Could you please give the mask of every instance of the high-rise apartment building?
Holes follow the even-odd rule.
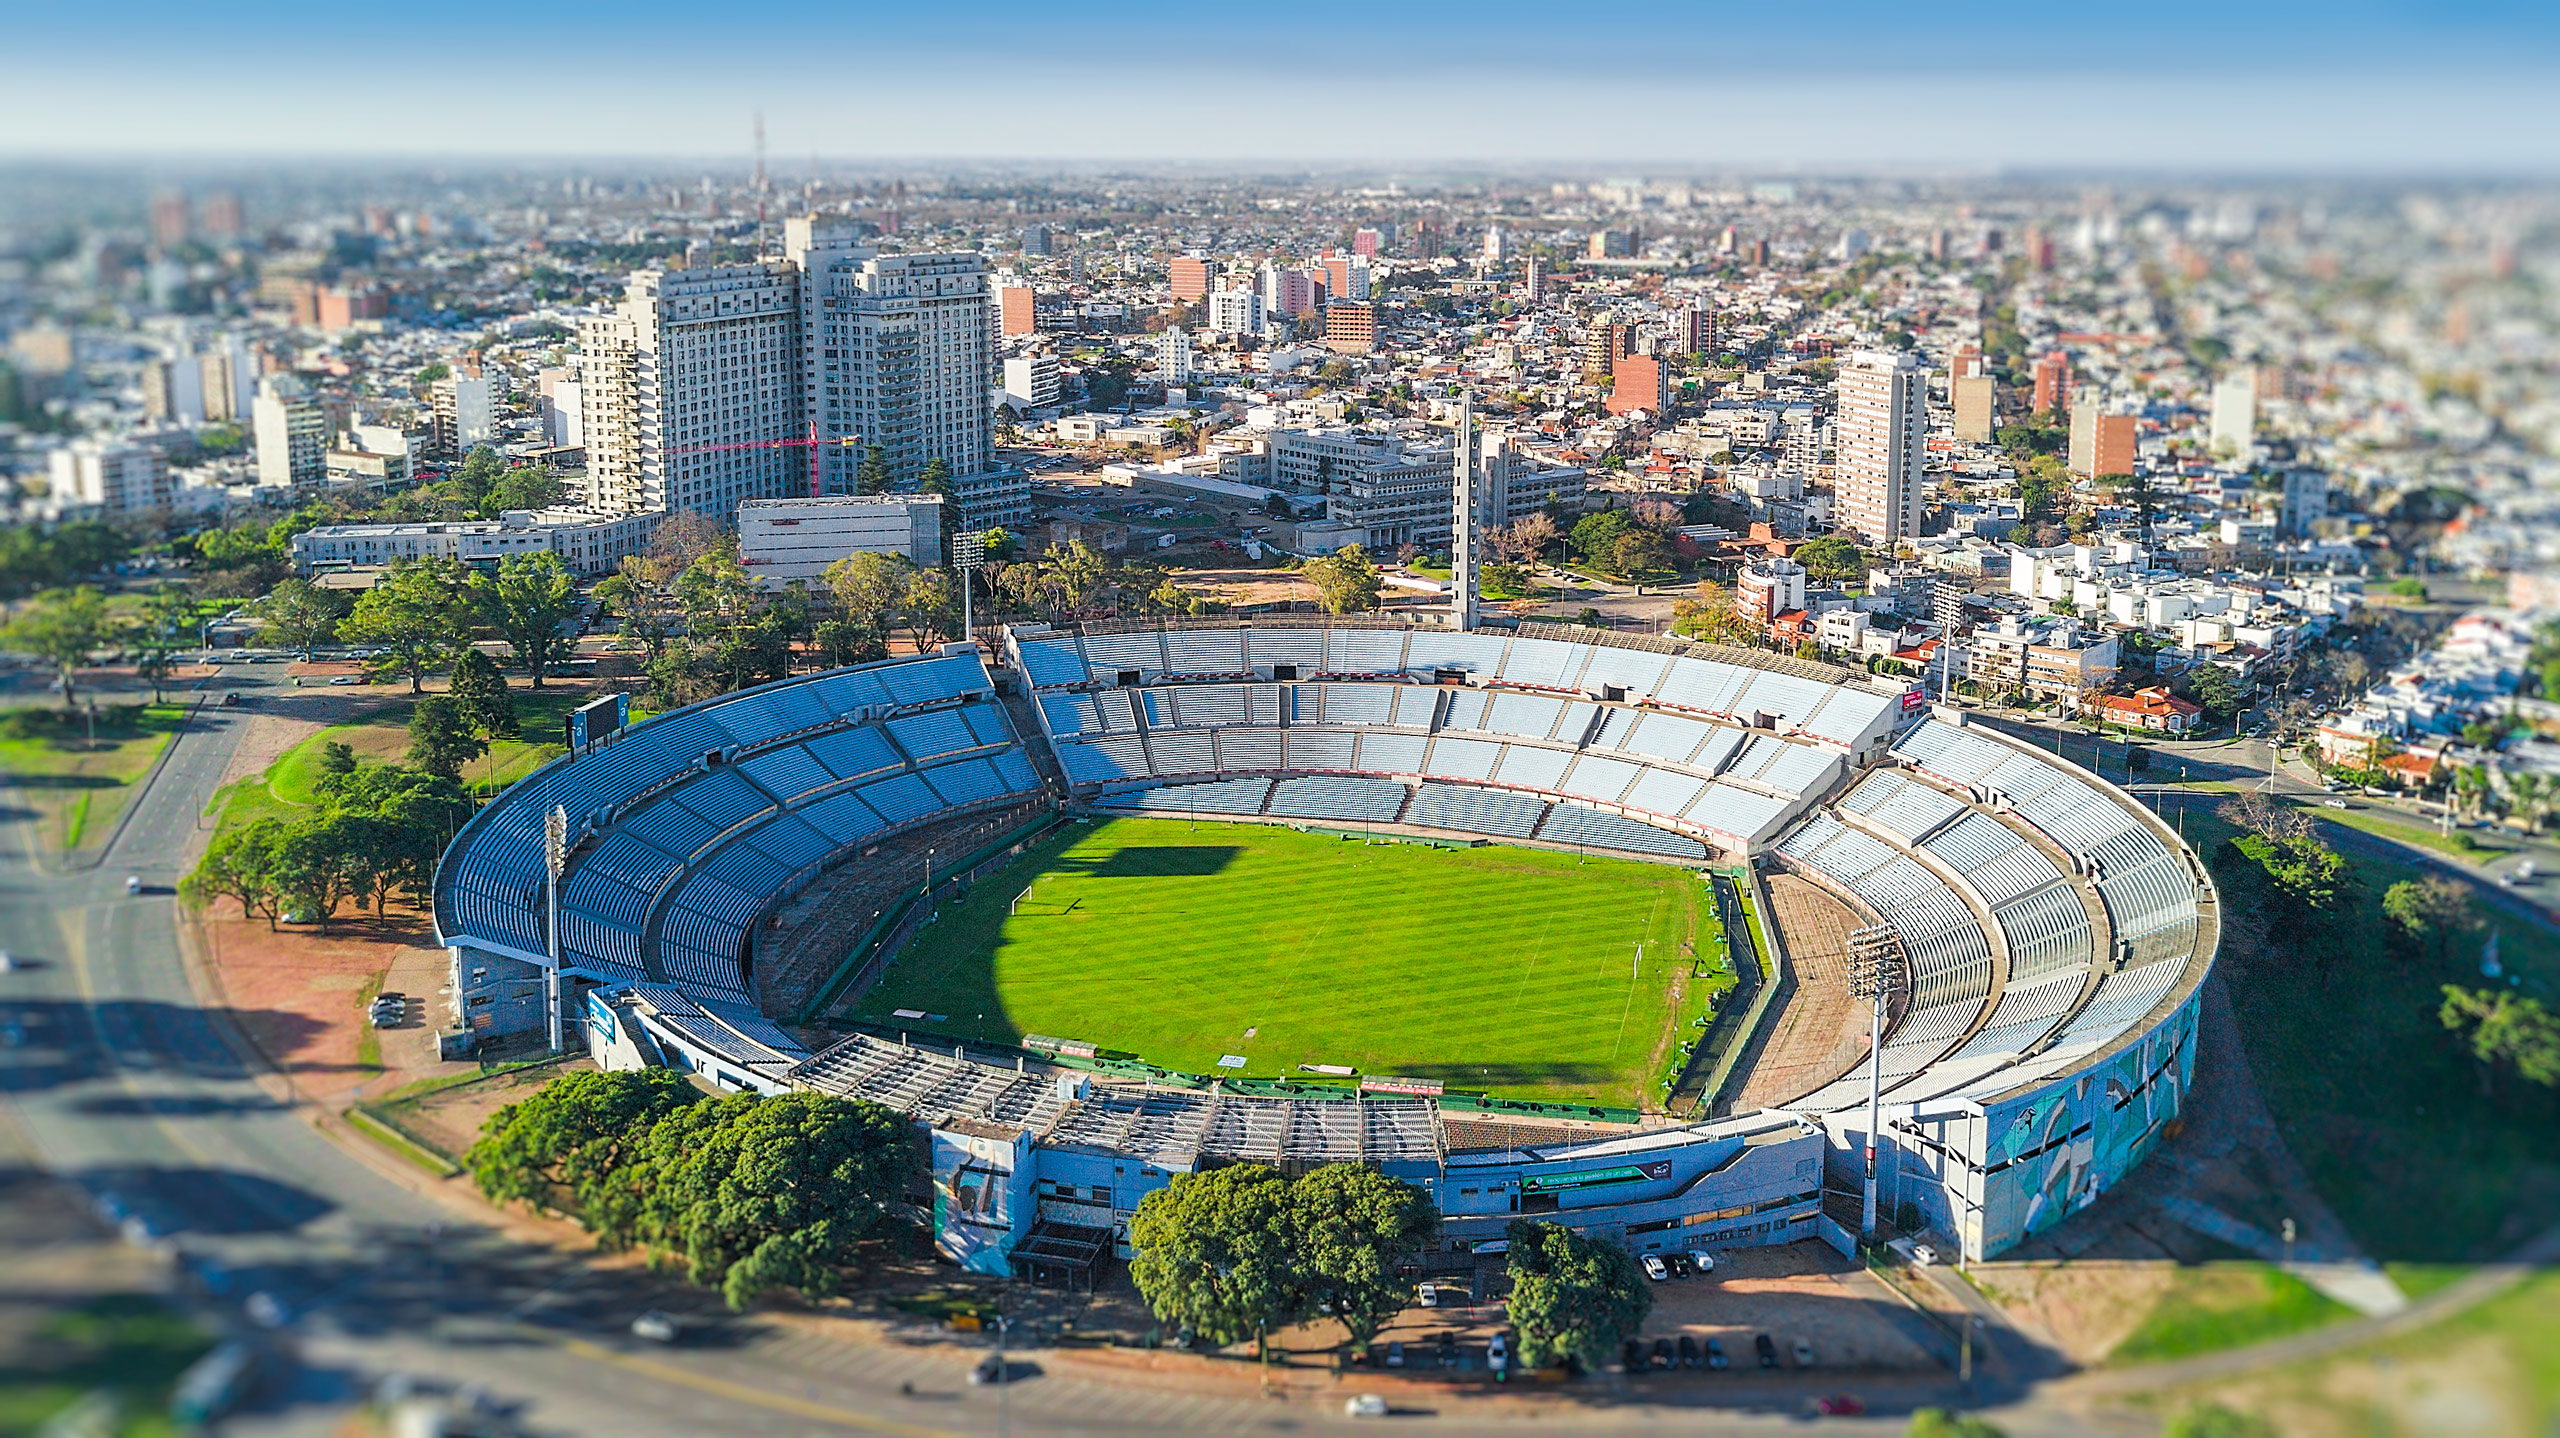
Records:
[[[1027,256],[1046,256],[1052,253],[1050,232],[1046,225],[1034,225],[1023,227],[1021,238],[1021,252]]]
[[[1977,344],[1966,342],[1958,346],[1950,356],[1948,368],[1950,381],[1981,374],[1983,369],[1983,353]]]
[[[1181,386],[1189,384],[1193,370],[1193,351],[1187,334],[1180,326],[1173,326],[1159,334],[1156,341],[1156,353],[1160,382],[1168,386]]]
[[[741,500],[807,493],[807,450],[783,445],[807,439],[799,274],[792,264],[768,262],[634,273],[616,310],[581,325],[581,388],[590,503],[613,512],[688,511],[727,521]]]
[[[166,456],[155,444],[83,438],[52,452],[49,458],[49,480],[52,496],[61,504],[94,507],[110,514],[135,513],[168,507],[173,494]]]
[[[1678,352],[1685,354],[1709,354],[1716,351],[1719,339],[1714,312],[1701,301],[1675,313],[1674,339]]]
[[[2087,478],[2132,474],[2136,459],[2137,417],[2104,413],[2093,392],[2074,403],[2071,412],[2068,464],[2071,473]]]
[[[727,521],[746,500],[854,493],[866,454],[878,450],[890,489],[911,489],[941,460],[966,526],[1019,524],[1029,495],[1022,475],[996,468],[987,393],[994,366],[986,267],[974,253],[877,256],[856,246],[846,223],[800,216],[786,221],[785,257],[749,264],[638,272],[616,310],[582,325],[579,388],[588,456],[590,502],[611,512],[690,511]]]
[[[2254,458],[2257,386],[2254,370],[2243,368],[2219,380],[2213,390],[2210,421],[2210,441],[2218,452],[2227,446],[2236,461],[2245,465]]]
[[[1968,374],[1953,378],[1950,383],[1954,435],[1960,441],[1980,444],[1993,442],[1997,425],[1996,401],[1997,381],[1988,375]]]
[[[1197,255],[1175,257],[1170,264],[1170,287],[1173,298],[1183,302],[1197,302],[1206,298],[1210,291],[1212,272],[1207,258]]]
[[[1261,296],[1251,289],[1220,289],[1207,294],[1207,330],[1213,334],[1225,336],[1259,333],[1263,326],[1264,317]]]
[[[1499,463],[1488,465],[1486,459],[1499,457],[1499,444],[1491,457],[1482,452],[1473,419],[1471,395],[1461,394],[1452,450],[1452,504],[1450,544],[1452,587],[1452,625],[1463,632],[1476,629],[1479,617],[1480,573],[1488,529],[1499,524],[1506,505],[1502,492],[1503,468]]]
[[[1632,355],[1618,358],[1614,366],[1614,382],[1606,406],[1611,414],[1622,415],[1641,410],[1659,419],[1670,405],[1672,364],[1658,356]]]
[[[1370,267],[1362,257],[1330,254],[1321,257],[1320,263],[1329,296],[1335,300],[1366,301],[1370,298]]]
[[[1919,534],[1922,479],[1925,458],[1927,370],[1916,352],[1866,350],[1855,353],[1838,368],[1835,484],[1841,524],[1874,545],[1887,546]]]
[[[1027,336],[1037,332],[1037,311],[1036,292],[1027,284],[1007,284],[996,287],[997,335],[1006,338]]]
[[[2032,410],[2051,417],[2064,414],[2072,389],[2072,368],[2068,357],[2061,350],[2048,351],[2036,361],[2033,372]]]
[[[253,406],[253,434],[259,485],[280,488],[317,484],[325,478],[328,420],[320,403],[297,394],[287,395],[270,386],[260,389]]]
[[[1379,256],[1388,242],[1387,234],[1376,228],[1363,227],[1355,230],[1352,243],[1353,253],[1365,257]]]
[[[164,251],[177,249],[189,239],[192,227],[189,201],[183,192],[168,189],[155,195],[150,203],[149,225],[154,245]]]
[[[464,458],[473,447],[490,443],[495,437],[496,395],[495,378],[484,371],[476,351],[468,353],[455,372],[433,382],[430,388],[432,415],[432,449],[444,458]]]
[[[1256,275],[1258,298],[1263,316],[1272,321],[1291,319],[1313,313],[1317,307],[1317,285],[1314,277],[1302,270],[1283,267],[1274,262],[1266,262]]]
[[[1509,257],[1510,245],[1508,232],[1499,223],[1488,227],[1484,236],[1482,256],[1487,264],[1498,265],[1506,263]]]
[[[1061,369],[1055,354],[1044,351],[1006,358],[1003,367],[1004,403],[1011,406],[1018,415],[1026,415],[1035,410],[1052,408],[1059,404],[1061,389]]]
[[[1370,304],[1358,302],[1338,301],[1327,306],[1325,313],[1326,344],[1336,354],[1368,354],[1376,347],[1376,313]]]

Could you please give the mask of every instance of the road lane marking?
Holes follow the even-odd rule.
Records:
[[[579,1338],[530,1329],[575,1356],[713,1396],[786,1415],[871,1432],[906,1435],[916,1438],[956,1438],[955,1432],[878,1417],[703,1374],[679,1366],[632,1355]]]

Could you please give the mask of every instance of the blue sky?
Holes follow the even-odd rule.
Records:
[[[564,4],[72,3],[19,0],[0,44],[0,154],[142,155],[740,156],[761,109],[776,157],[1585,163],[1765,169],[1859,165],[2550,170],[2560,166],[2560,6],[2513,4],[2217,4],[1721,3],[1264,5],[836,4]]]

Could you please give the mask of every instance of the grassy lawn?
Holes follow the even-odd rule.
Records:
[[[899,1007],[949,1016],[920,1028],[1002,1042],[1033,1032],[1086,1041],[1180,1071],[1282,1077],[1309,1063],[1355,1066],[1365,1072],[1441,1079],[1454,1089],[1632,1107],[1651,1097],[1680,1037],[1668,997],[1672,979],[1709,950],[1704,886],[1687,870],[1504,846],[1467,850],[1357,843],[1273,826],[1127,819],[1073,827],[943,911],[858,1008],[858,1018],[889,1023]],[[1246,1070],[1217,1070],[1221,1055],[1243,1055]],[[1028,887],[1019,916],[1005,910]]]
[[[2498,933],[2501,963],[2529,992],[2548,995],[2560,980],[2560,937],[2542,926],[2486,908],[2476,910],[2488,927],[2441,959],[2430,944],[2411,944],[2383,919],[2380,900],[2390,884],[2422,876],[2413,864],[2352,857],[2355,885],[2347,900],[2338,953],[2293,968],[2226,942],[2221,964],[2256,1080],[2294,1152],[2327,1200],[2372,1255],[2388,1262],[2465,1263],[2490,1258],[2560,1220],[2560,1154],[2554,1154],[2549,1101],[2487,1096],[2474,1063],[2449,1041],[2437,1018],[2444,984],[2481,985],[2478,962],[2487,931]],[[2184,833],[2199,852],[2212,857],[2233,829],[2199,810],[2183,816]]]
[[[135,1294],[97,1296],[45,1317],[15,1348],[14,1360],[0,1365],[0,1433],[29,1434],[94,1390],[111,1396],[121,1419],[95,1431],[132,1435],[177,1433],[165,1417],[170,1391],[179,1375],[213,1344],[201,1328],[152,1297]]]
[[[2353,1317],[2355,1312],[2272,1265],[2259,1262],[2218,1262],[2183,1267],[2143,1323],[2109,1354],[2109,1362],[2122,1364],[2154,1362],[2249,1345]]]
[[[2551,1433],[2560,1422],[2560,1272],[2544,1271],[2496,1299],[2415,1332],[2342,1355],[2302,1362],[2250,1377],[2159,1396],[2162,1411],[2176,1412],[2204,1398],[2265,1420],[2276,1433],[2342,1438],[2391,1433]]]
[[[86,718],[66,720],[58,708],[43,706],[14,709],[0,716],[0,784],[9,790],[9,806],[33,812],[45,847],[65,851],[101,842],[111,830],[137,783],[186,717],[184,706],[102,706],[92,747]]]
[[[2364,808],[2337,810],[2322,808],[2311,811],[2324,821],[2472,862],[2485,862],[2508,850],[2510,846],[2481,844],[2467,830],[2455,829],[2448,836],[2434,828]]]

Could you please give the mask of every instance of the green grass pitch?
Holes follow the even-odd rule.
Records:
[[[857,1018],[891,1024],[902,1007],[944,1017],[919,1028],[1004,1043],[1034,1033],[1093,1042],[1181,1072],[1214,1073],[1221,1055],[1243,1055],[1248,1077],[1298,1076],[1299,1064],[1343,1065],[1507,1097],[1633,1106],[1653,1098],[1680,1036],[1673,1026],[1699,1012],[1725,955],[1690,953],[1712,904],[1695,872],[1679,867],[1502,846],[1463,850],[1359,842],[1266,825],[1117,818],[1072,825],[941,912],[854,1010]]]

